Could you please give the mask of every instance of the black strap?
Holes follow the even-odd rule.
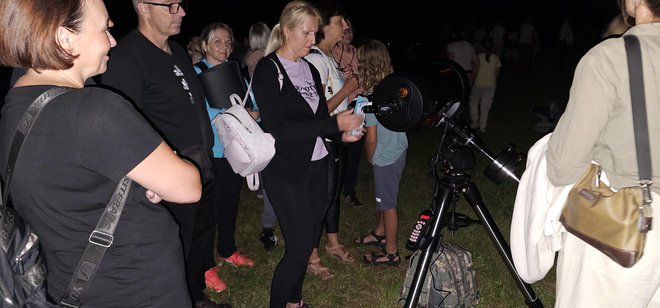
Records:
[[[635,139],[637,160],[640,183],[644,189],[644,200],[650,204],[650,192],[648,187],[652,182],[652,169],[650,147],[647,118],[643,74],[643,67],[640,44],[638,38],[633,35],[625,35],[624,38],[628,64],[630,89],[632,104],[633,123]]]
[[[17,130],[14,136],[8,157],[6,177],[4,191],[1,205],[7,204],[9,189],[16,161],[21,150],[25,139],[30,131],[34,123],[41,111],[43,107],[53,99],[62,94],[71,90],[70,88],[54,87],[41,94],[28,108],[19,122],[17,126]]]
[[[198,68],[203,72],[207,70],[209,68],[207,64],[202,61],[200,61],[194,64],[194,66]]]
[[[76,308],[79,307],[98,268],[107,248],[113,244],[114,238],[113,234],[123,210],[132,182],[132,180],[125,175],[118,185],[113,195],[100,218],[95,229],[89,236],[89,242],[75,270],[72,278],[66,291],[60,301],[60,306]]]
[[[107,248],[111,246],[114,239],[113,235],[122,212],[132,181],[128,177],[124,177],[120,182],[99,220],[95,230],[90,234],[89,243],[78,265],[74,271],[74,275],[66,293],[59,304],[64,307],[80,307],[80,301],[85,294],[103,256]],[[0,223],[0,230],[4,230],[7,226],[12,227],[8,230],[12,237],[16,226],[7,222],[8,217],[6,213],[8,209],[7,203],[9,195],[9,189],[16,161],[24,143],[35,121],[45,105],[60,95],[72,90],[72,88],[54,87],[41,94],[28,108],[19,122],[9,153],[5,185],[0,205],[3,213]]]

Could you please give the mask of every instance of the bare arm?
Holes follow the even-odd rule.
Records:
[[[165,142],[161,142],[159,146],[141,162],[128,173],[128,177],[135,181],[164,200],[177,203],[192,203],[200,200],[202,187],[200,175],[198,169],[191,163],[179,158]]]
[[[370,164],[373,164],[373,156],[375,152],[376,148],[377,140],[377,125],[372,125],[374,126],[370,126],[366,127],[366,128],[365,151],[367,159]]]
[[[344,85],[334,96],[327,100],[328,112],[331,113],[341,104],[343,100],[347,97],[359,87],[357,78],[352,77],[346,80],[345,81]],[[326,86],[324,85],[324,91]]]

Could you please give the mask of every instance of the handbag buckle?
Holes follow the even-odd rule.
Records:
[[[89,242],[96,245],[106,248],[110,247],[113,243],[114,238],[113,235],[101,231],[95,230],[90,234],[89,238]]]
[[[640,182],[639,183],[642,189],[643,204],[645,205],[649,205],[652,203],[652,199],[650,187],[653,183],[652,181],[648,180],[640,180]]]
[[[640,208],[643,215],[640,215],[640,232],[645,233],[652,229],[653,210],[651,205],[652,201],[651,191],[650,186],[653,182],[649,180],[640,180],[640,185],[642,189],[642,194],[643,202]]]

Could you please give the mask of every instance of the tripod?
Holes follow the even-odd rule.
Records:
[[[422,253],[418,263],[404,307],[409,308],[416,307],[422,287],[430,266],[433,254],[438,248],[441,239],[440,232],[442,228],[443,215],[447,214],[448,207],[457,201],[459,194],[462,194],[479,219],[499,253],[524,297],[528,307],[543,307],[542,303],[533,290],[531,286],[522,280],[515,269],[511,255],[510,248],[497,227],[484,202],[475,184],[470,180],[470,176],[464,173],[465,167],[468,163],[455,162],[457,157],[465,154],[470,149],[463,149],[455,158],[443,159],[445,165],[449,165],[445,176],[438,178],[436,171],[436,161],[431,163],[435,182],[433,205],[434,216],[424,242],[420,246]],[[434,160],[444,155],[441,147]],[[461,165],[461,168],[452,168],[451,165]]]

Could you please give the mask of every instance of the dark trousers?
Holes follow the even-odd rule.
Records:
[[[358,171],[365,138],[361,138],[360,140],[355,142],[349,143],[345,145],[346,150],[345,161],[345,171],[343,179],[343,186],[342,190],[344,196],[355,196],[355,188],[357,184]]]
[[[266,171],[262,173],[265,188],[275,211],[285,243],[285,251],[283,257],[278,264],[273,275],[271,286],[270,303],[271,308],[284,308],[287,302],[298,302],[302,296],[302,290],[307,264],[316,238],[320,237],[322,220],[326,209],[327,184],[327,163],[328,157],[311,163],[305,170],[289,170],[300,174],[300,179],[294,183],[282,180],[278,175]]]
[[[217,228],[217,248],[219,256],[226,259],[236,252],[235,235],[237,217],[243,178],[234,172],[226,158],[213,158],[213,168],[215,180],[213,186],[213,205],[215,221]]]
[[[323,222],[326,233],[338,233],[339,226],[340,206],[340,198],[339,198],[342,185],[345,167],[345,157],[346,147],[341,143],[326,141],[326,147],[329,153],[327,157],[329,158],[327,163],[328,167],[328,186],[326,202],[327,208]],[[321,235],[320,233],[317,239],[316,239],[314,247],[318,248],[320,243]]]
[[[193,303],[201,300],[205,297],[202,292],[205,287],[205,282],[204,275],[205,271],[216,265],[213,253],[213,242],[215,235],[215,226],[213,218],[213,181],[204,186],[201,200],[194,216],[194,227],[190,247],[190,251],[186,259],[187,275],[188,285],[191,297]]]

